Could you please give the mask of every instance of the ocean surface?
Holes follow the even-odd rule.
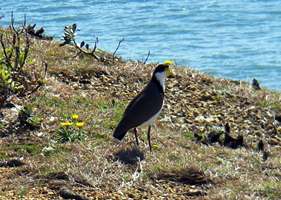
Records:
[[[84,40],[90,44],[95,41],[95,37],[99,37],[99,47],[112,52],[114,51],[120,39],[125,38],[117,54],[127,59],[144,60],[149,50],[151,53],[148,62],[161,62],[167,59],[175,60],[178,65],[185,65],[219,77],[250,81],[254,78],[258,79],[262,85],[272,89],[281,90],[281,0],[187,0],[176,1],[172,0],[102,0],[98,1],[90,0],[70,0],[66,1],[54,0],[0,0],[0,16],[4,14],[4,18],[0,20],[0,26],[8,26],[10,11],[14,12],[17,21],[21,21],[26,13],[28,23],[36,23],[38,27],[43,26],[49,34],[58,39],[62,38],[64,26],[77,22],[79,31],[77,35],[79,41]]]

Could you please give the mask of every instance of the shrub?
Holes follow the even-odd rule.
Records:
[[[31,76],[29,71],[25,69],[25,66],[29,64],[28,55],[29,57],[31,39],[29,35],[26,30],[26,18],[21,26],[15,28],[13,14],[12,12],[10,26],[4,30],[0,30],[0,106],[5,103],[8,98],[13,95],[25,96],[33,92],[39,88],[43,84],[41,76]],[[32,73],[37,75],[34,69],[33,69]]]

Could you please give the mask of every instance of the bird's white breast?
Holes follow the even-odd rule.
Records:
[[[159,72],[155,74],[156,78],[159,82],[161,86],[163,89],[164,92],[165,90],[165,84],[166,76],[165,72]],[[142,124],[139,126],[144,126],[153,124],[153,123],[160,114],[164,104],[164,101],[162,105],[162,106],[158,112]]]
[[[164,92],[165,90],[165,84],[166,76],[165,72],[159,72],[155,74],[156,78],[159,82],[161,86],[163,89]]]
[[[153,124],[153,123],[157,118],[160,114],[162,110],[164,103],[163,104],[160,110],[154,115],[149,119],[142,124],[140,125],[143,126],[149,125]]]

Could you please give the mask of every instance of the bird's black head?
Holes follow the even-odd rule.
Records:
[[[159,73],[164,72],[165,72],[165,69],[166,71],[169,67],[169,65],[165,64],[160,64],[155,68],[154,73],[156,73],[161,72]]]
[[[174,74],[171,69],[169,64],[159,64],[155,69],[153,73],[154,76],[156,73],[165,73],[166,77],[172,77]]]

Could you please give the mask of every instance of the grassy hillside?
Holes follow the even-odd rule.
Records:
[[[27,95],[16,95],[6,100],[13,106],[2,105],[1,111],[0,142],[0,199],[60,199],[72,193],[76,199],[161,199],[281,199],[281,130],[274,120],[274,115],[281,115],[281,94],[264,89],[254,91],[247,83],[214,78],[188,68],[175,67],[176,77],[167,80],[167,85],[165,106],[152,131],[153,152],[149,152],[144,128],[142,131],[140,148],[135,147],[133,133],[128,133],[123,144],[118,144],[112,140],[112,133],[122,115],[127,103],[146,85],[156,64],[145,65],[139,62],[124,61],[99,50],[100,56],[105,56],[104,60],[97,60],[90,56],[75,56],[78,50],[68,45],[60,47],[58,42],[50,40],[39,40],[33,38],[30,42],[30,49],[24,70],[27,76],[42,76],[41,84],[39,88]],[[226,142],[224,126],[228,123],[233,137],[243,136],[243,143],[235,149]],[[261,142],[265,148],[260,151],[256,150]],[[211,141],[213,134],[220,136],[215,141]]]

